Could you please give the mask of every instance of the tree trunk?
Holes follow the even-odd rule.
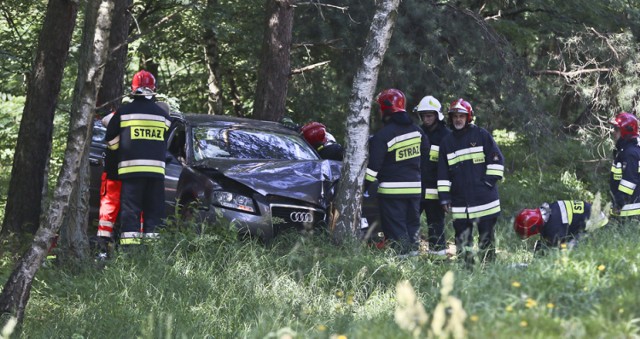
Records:
[[[267,15],[266,28],[262,45],[260,64],[257,77],[256,94],[253,110],[254,119],[277,121],[285,114],[288,81],[290,74],[290,55],[294,9],[291,0],[266,0]]]
[[[78,179],[82,159],[86,157],[85,150],[90,137],[91,125],[99,85],[102,78],[108,47],[113,0],[94,0],[87,3],[83,44],[79,61],[79,68],[72,106],[67,141],[67,146],[63,163],[51,203],[43,225],[38,230],[31,246],[21,259],[9,278],[0,296],[0,313],[10,313],[15,315],[20,323],[23,319],[25,308],[28,300],[33,279],[38,269],[44,260],[47,250],[52,239],[59,230],[63,220],[63,216],[68,209],[74,184]]]
[[[223,114],[223,107],[222,94],[220,86],[220,72],[219,59],[218,40],[215,28],[209,14],[215,10],[218,4],[218,0],[207,0],[207,10],[206,8],[207,17],[204,21],[208,23],[205,29],[204,35],[205,53],[205,57],[207,65],[208,77],[208,114]]]
[[[81,154],[77,180],[72,183],[73,184],[68,207],[63,215],[63,222],[59,234],[57,259],[62,262],[68,262],[74,259],[79,259],[79,261],[86,259],[89,252],[89,243],[87,233],[87,226],[89,215],[89,201],[90,173],[88,157],[90,143],[89,138]]]
[[[7,198],[1,236],[6,239],[12,234],[17,235],[34,234],[38,228],[44,187],[47,181],[45,169],[50,157],[53,127],[53,119],[58,96],[60,91],[64,68],[76,19],[78,7],[78,0],[49,0],[47,11],[39,38],[38,46],[29,81],[26,100],[17,141]],[[20,237],[15,245],[21,246],[28,244],[26,237]]]
[[[369,126],[371,111],[371,104],[376,87],[379,71],[391,38],[397,15],[397,10],[400,0],[384,0],[379,2],[372,22],[363,53],[362,63],[354,78],[346,124],[347,133],[345,154],[340,182],[338,186],[337,195],[331,211],[331,227],[334,241],[340,244],[346,237],[355,235],[355,230],[359,229],[361,215],[362,193],[363,184],[367,163],[368,150]]]
[[[126,11],[132,0],[113,0],[114,5],[109,38],[109,50],[97,99],[96,106],[101,108],[102,115],[115,111],[121,105],[124,89],[124,82],[127,51],[127,45],[130,17]],[[90,142],[87,142],[81,160],[79,176],[74,186],[68,211],[65,216],[58,243],[60,249],[58,257],[59,260],[78,259],[84,259],[88,251],[87,225],[88,221],[90,176],[88,158]]]
[[[128,8],[132,0],[114,0],[113,19],[111,28],[109,41],[110,51],[97,99],[97,106],[100,107],[104,105],[103,112],[108,113],[117,110],[121,103],[124,91],[125,75],[125,69],[127,57],[128,46],[127,42],[131,17],[128,12]]]

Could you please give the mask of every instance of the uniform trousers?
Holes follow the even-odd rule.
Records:
[[[444,223],[445,223],[445,213],[438,199],[431,199],[427,200],[422,200],[421,205],[421,214],[424,210],[428,226],[428,232],[429,250],[434,250],[438,251],[446,249],[446,243]]]
[[[157,227],[161,225],[165,217],[164,178],[139,177],[122,179],[120,220],[121,222],[121,244],[123,239],[139,238],[143,236],[147,236],[152,237],[157,235]],[[140,234],[140,218],[144,211],[144,219],[143,234]]]
[[[389,198],[383,195],[379,195],[378,198],[382,228],[386,239],[390,240],[393,248],[401,254],[408,253],[419,249],[420,211],[420,198]]]
[[[474,258],[472,249],[473,245],[473,225],[475,220],[463,219],[457,219],[453,221],[453,225],[455,232],[455,237],[456,251],[458,256],[462,255],[468,265],[474,263]],[[497,221],[497,217],[481,218],[477,223],[479,238],[479,246],[482,259],[487,261],[491,261],[495,259],[494,235],[494,227]]]

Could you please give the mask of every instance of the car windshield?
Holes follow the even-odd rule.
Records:
[[[266,160],[314,160],[318,159],[317,155],[303,139],[295,135],[283,134],[269,131],[223,127],[199,126],[192,129],[194,138],[193,143],[194,159],[198,161],[205,159],[243,159]]]

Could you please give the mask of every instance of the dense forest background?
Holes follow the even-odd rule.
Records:
[[[640,5],[632,1],[428,1],[406,0],[399,4],[395,29],[378,78],[378,89],[394,87],[406,92],[410,111],[424,95],[435,95],[444,105],[461,96],[473,104],[477,124],[494,132],[495,138],[518,143],[522,151],[508,160],[507,170],[517,178],[521,170],[538,169],[541,179],[567,177],[583,182],[590,192],[605,190],[604,180],[595,179],[605,173],[612,144],[606,121],[618,111],[636,112],[640,99],[638,43],[640,36]],[[101,90],[116,89],[118,101],[126,94],[132,74],[143,68],[157,75],[159,95],[177,111],[241,116],[277,120],[286,116],[299,123],[321,120],[340,141],[346,142],[349,95],[375,9],[372,1],[232,1],[118,0],[124,7],[114,18],[123,22],[125,43],[110,47],[109,58],[123,52],[123,73],[107,68]],[[28,2],[8,0],[0,4],[0,101],[0,154],[3,190],[7,189],[22,113],[30,80],[38,74],[32,74],[38,42],[48,4],[45,0]],[[54,131],[48,173],[55,174],[62,164],[79,63],[84,47],[82,39],[85,26],[77,24],[72,36],[59,96],[55,99]],[[283,72],[288,79],[275,80],[286,85],[270,94],[284,95],[284,106],[272,105],[265,96],[265,79],[280,77]],[[292,27],[267,33],[270,15],[283,15],[280,19],[293,20]],[[269,53],[268,44],[290,42],[289,54]],[[546,170],[549,165],[566,162],[570,169],[559,174]],[[86,2],[80,1],[76,9],[79,23],[84,20]],[[98,115],[107,111],[111,102],[102,99],[98,96]],[[371,129],[378,129],[377,115],[371,114]],[[51,187],[56,176],[47,176]]]
[[[397,24],[379,79],[379,87],[396,87],[407,93],[409,109],[415,106],[422,96],[430,94],[447,103],[461,96],[472,103],[478,117],[477,123],[490,129],[504,128],[529,134],[552,135],[564,128],[576,133],[620,110],[633,111],[638,107],[638,41],[640,33],[640,5],[633,1],[431,1],[403,0],[400,5]],[[128,9],[131,19],[129,38],[136,38],[129,44],[125,82],[141,67],[158,74],[158,91],[183,112],[209,113],[210,89],[207,52],[212,34],[217,44],[216,72],[219,76],[221,108],[216,114],[251,116],[255,91],[266,5],[264,1],[191,1],[135,0]],[[346,133],[344,123],[351,83],[374,9],[373,1],[299,1],[295,3],[291,56],[291,72],[285,114],[300,122],[322,120],[340,138]],[[0,66],[2,110],[2,164],[11,160],[11,144],[30,72],[46,2],[6,0],[0,6]],[[77,24],[56,113],[60,120],[68,112],[77,68],[82,25]]]

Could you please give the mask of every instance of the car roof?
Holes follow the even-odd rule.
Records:
[[[239,127],[289,134],[293,134],[300,135],[295,131],[286,127],[280,123],[276,122],[245,118],[222,115],[215,115],[191,113],[184,113],[180,114],[172,113],[172,116],[181,119],[187,124],[193,126],[204,126],[202,125],[233,127]]]

